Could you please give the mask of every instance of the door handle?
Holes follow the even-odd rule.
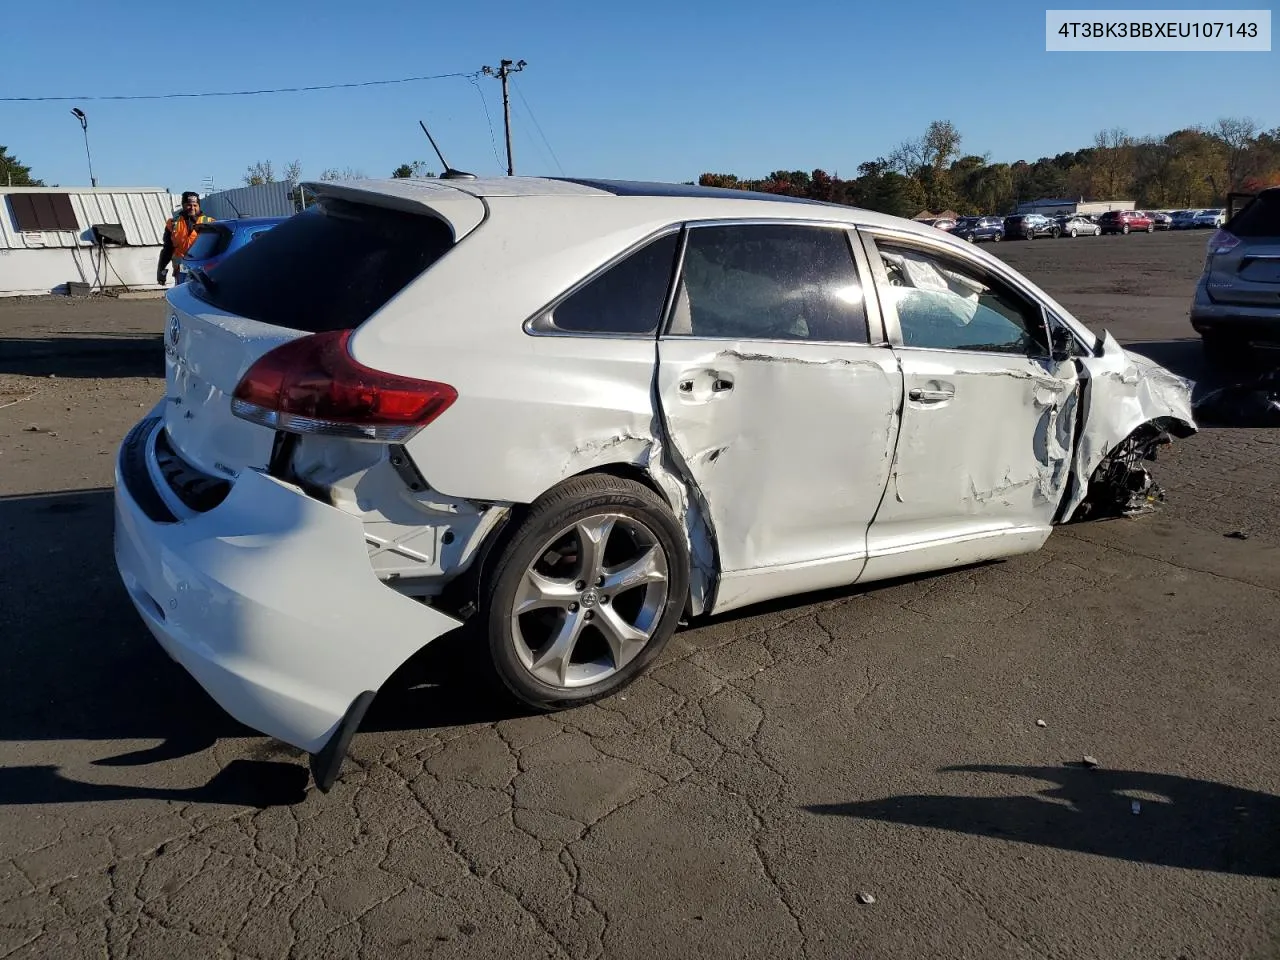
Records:
[[[913,401],[924,403],[939,403],[954,398],[955,393],[954,388],[944,389],[934,389],[912,388],[909,393],[909,398]]]
[[[694,385],[692,380],[684,380],[679,382],[678,387],[679,391],[683,393],[691,393]]]
[[[729,391],[733,389],[733,382],[726,379],[716,379],[712,385],[712,391],[715,393],[720,393]]]

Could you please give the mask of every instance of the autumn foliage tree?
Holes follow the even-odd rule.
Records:
[[[1133,199],[1140,208],[1206,207],[1222,204],[1231,191],[1255,192],[1265,186],[1280,185],[1280,128],[1262,130],[1251,118],[1223,118],[1206,127],[1190,127],[1161,136],[1138,137],[1119,127],[1098,132],[1089,147],[1031,161],[992,162],[990,156],[960,150],[964,141],[958,129],[947,120],[932,121],[920,137],[900,142],[888,155],[858,164],[856,179],[842,179],[819,168],[808,172],[777,170],[760,179],[747,179],[731,173],[705,173],[698,179],[701,185],[755,191],[854,205],[905,217],[951,209],[967,214],[1009,214],[1019,202],[1044,198]]]

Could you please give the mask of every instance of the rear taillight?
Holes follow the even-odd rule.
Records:
[[[1241,243],[1240,239],[1224,229],[1217,229],[1210,238],[1207,245],[1207,252],[1209,256],[1224,254],[1230,251]]]
[[[447,384],[399,376],[370,369],[356,362],[347,348],[352,331],[334,331],[302,337],[269,351],[251,366],[233,392],[232,411],[237,417],[281,431],[369,441],[403,443],[447,409],[458,398],[455,389]]]

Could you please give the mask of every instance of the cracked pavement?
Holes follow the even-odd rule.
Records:
[[[523,715],[495,690],[463,635],[432,646],[377,701],[331,794],[315,793],[298,752],[238,727],[157,647],[129,607],[111,561],[110,469],[116,443],[157,393],[159,306],[156,302],[0,301],[0,626],[6,650],[0,730],[0,958],[620,957],[839,958],[852,957],[1203,958],[1280,956],[1280,723],[1274,692],[1280,679],[1280,434],[1218,427],[1176,445],[1154,466],[1169,502],[1153,517],[1061,527],[1038,554],[935,576],[801,597],[694,624],[678,633],[650,676],[605,702],[553,716]],[[1003,244],[996,250],[1086,319],[1186,376],[1204,376],[1185,316],[1205,237],[1189,233]]]

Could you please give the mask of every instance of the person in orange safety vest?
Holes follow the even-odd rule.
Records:
[[[196,226],[201,223],[211,222],[215,218],[202,214],[198,194],[192,191],[182,193],[181,212],[167,220],[163,237],[163,243],[157,270],[157,283],[163,287],[166,283],[166,268],[173,261],[175,284],[181,284],[185,279],[181,265],[181,258],[185,256],[194,243],[196,236]]]

